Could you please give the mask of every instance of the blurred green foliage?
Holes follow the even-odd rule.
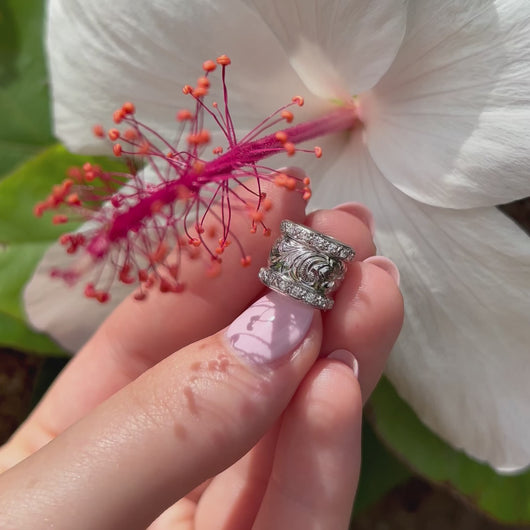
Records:
[[[44,16],[45,0],[1,0],[0,6],[0,178],[20,164],[54,142],[50,124],[49,93],[43,46]]]
[[[502,522],[513,524],[530,524],[530,472],[512,476],[503,476],[498,474],[488,466],[472,460],[462,453],[453,449],[439,438],[420,421],[411,409],[399,396],[388,380],[382,379],[372,397],[367,411],[371,424],[376,432],[394,452],[418,474],[438,484],[444,484],[465,497],[468,501]],[[480,418],[473,418],[472,421],[480,421]]]

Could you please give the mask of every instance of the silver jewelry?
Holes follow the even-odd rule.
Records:
[[[333,238],[288,220],[283,220],[281,224],[281,236],[274,244],[270,252],[267,268],[261,268],[259,272],[259,278],[269,288],[322,310],[332,309],[334,301],[328,296],[338,288],[344,276],[346,269],[345,263],[353,260],[355,253],[351,247]]]

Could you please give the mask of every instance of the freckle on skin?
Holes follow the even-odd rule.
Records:
[[[188,407],[191,413],[195,415],[198,413],[198,410],[195,397],[193,390],[190,386],[186,386],[183,390],[183,394],[186,399]]]
[[[175,426],[174,430],[176,437],[182,440],[186,439],[187,437],[187,432],[185,428],[182,424],[177,423]]]
[[[211,371],[217,371],[218,369],[219,364],[218,361],[214,360],[210,360],[209,362],[208,360],[208,369]]]

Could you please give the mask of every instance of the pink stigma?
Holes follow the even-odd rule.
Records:
[[[126,158],[129,172],[106,172],[98,166],[87,163],[81,168],[70,168],[67,179],[53,188],[49,196],[35,207],[35,214],[40,217],[46,210],[59,210],[52,219],[55,224],[66,223],[71,216],[91,220],[90,229],[82,233],[65,234],[59,240],[69,254],[84,252],[87,257],[71,269],[52,271],[52,275],[73,283],[88,269],[96,269],[95,277],[85,286],[85,296],[104,302],[108,300],[111,283],[99,280],[103,268],[112,267],[114,279],[126,284],[139,284],[136,299],[144,299],[149,289],[157,288],[160,292],[181,292],[184,287],[178,278],[183,255],[190,258],[207,257],[206,275],[212,277],[219,273],[222,254],[232,241],[241,255],[241,266],[247,266],[252,262],[231,227],[232,211],[234,206],[248,213],[250,231],[255,233],[259,227],[266,236],[271,234],[264,217],[273,204],[260,187],[264,180],[301,195],[307,201],[311,195],[309,179],[281,173],[261,163],[265,159],[281,152],[292,156],[299,152],[312,153],[319,158],[323,155],[320,147],[308,150],[297,147],[299,143],[330,133],[350,129],[359,121],[355,109],[344,107],[315,120],[295,125],[293,109],[304,104],[303,98],[298,96],[266,118],[242,138],[238,138],[229,109],[226,70],[232,61],[223,54],[215,61],[206,61],[195,86],[185,85],[183,93],[194,101],[192,108],[178,111],[179,136],[174,145],[137,119],[133,103],[127,102],[112,114],[116,127],[105,131],[99,124],[93,127],[94,136],[111,141],[114,156]],[[220,65],[224,104],[207,103],[212,74]],[[226,146],[211,146],[211,131],[204,126],[207,120],[223,133]],[[135,169],[141,165],[155,178],[148,182]],[[256,191],[244,183],[250,178],[256,181]],[[207,151],[213,153],[213,158],[205,157]]]

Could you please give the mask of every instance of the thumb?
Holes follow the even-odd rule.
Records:
[[[191,345],[170,356],[123,389],[42,449],[3,475],[0,480],[0,513],[12,513],[14,527],[29,528],[36,521],[45,520],[59,528],[74,528],[82,521],[89,528],[146,527],[162,511],[205,480],[226,468],[243,456],[268,430],[286,407],[299,384],[318,356],[321,338],[320,315],[310,307],[277,293],[269,293],[251,306],[226,330]]]

